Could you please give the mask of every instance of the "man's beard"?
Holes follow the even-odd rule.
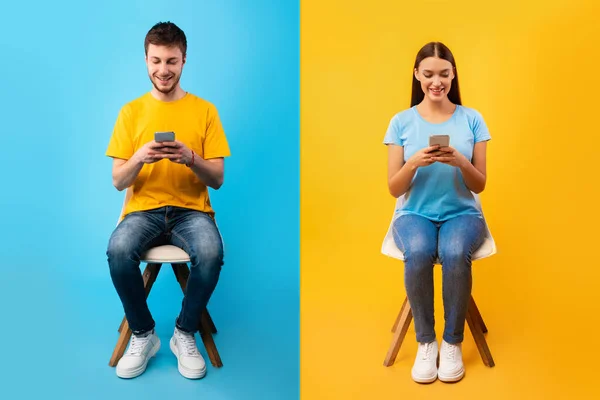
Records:
[[[175,90],[178,83],[181,75],[177,75],[172,78],[173,82],[170,87],[164,87],[158,86],[158,85],[154,79],[158,80],[159,79],[155,77],[151,77],[151,81],[156,90],[164,94],[169,94],[173,92]]]

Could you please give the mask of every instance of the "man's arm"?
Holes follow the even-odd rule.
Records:
[[[161,151],[163,144],[152,141],[147,143],[143,146],[128,160],[117,158],[113,158],[113,167],[112,172],[113,184],[117,190],[121,191],[131,186],[139,174],[144,164],[150,164],[162,160],[167,155]]]
[[[194,152],[183,143],[178,141],[172,142],[162,142],[164,149],[163,157],[169,159],[170,161],[188,166],[204,184],[216,190],[220,188],[224,181],[224,158],[220,157],[208,159],[204,159]]]
[[[118,191],[122,191],[132,185],[141,170],[144,164],[136,161],[133,157],[131,159],[127,160],[116,158],[113,159],[113,165],[112,172],[113,184]]]
[[[216,190],[220,188],[224,182],[224,158],[203,159],[194,153],[193,164],[187,163],[198,178],[208,186]]]

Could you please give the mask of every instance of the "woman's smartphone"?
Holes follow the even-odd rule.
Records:
[[[431,135],[429,138],[429,146],[440,145],[440,147],[448,147],[449,145],[450,140],[449,135]]]
[[[158,142],[171,142],[175,141],[175,136],[174,132],[170,131],[168,132],[155,132],[155,141]]]

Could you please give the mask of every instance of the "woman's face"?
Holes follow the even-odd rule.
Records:
[[[430,101],[437,102],[443,101],[446,98],[451,86],[452,81],[454,77],[454,69],[452,65],[449,61],[435,57],[429,57],[422,60],[415,72],[415,77],[420,83],[423,91],[425,95]]]

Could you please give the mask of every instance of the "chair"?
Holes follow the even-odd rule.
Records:
[[[470,301],[467,312],[466,320],[484,364],[489,367],[493,367],[495,364],[484,336],[488,331],[472,295]],[[392,330],[394,334],[393,339],[384,361],[384,366],[388,367],[394,364],[396,358],[412,319],[412,312],[407,297],[405,297],[400,311],[393,325]],[[397,217],[397,213],[395,212],[382,245],[382,253],[390,257],[404,261],[404,254],[396,245],[393,238],[392,230],[394,221]],[[486,222],[486,236],[484,241],[480,247],[476,250],[472,256],[473,261],[494,255],[497,251],[495,242]],[[405,201],[405,196],[400,196],[397,200],[395,210],[400,210]],[[481,203],[478,195],[473,193],[478,209],[482,211]],[[440,264],[439,259],[436,259],[435,264]]]
[[[187,285],[187,281],[190,271],[186,263],[190,262],[190,257],[184,250],[172,245],[165,245],[152,248],[142,255],[141,262],[148,264],[143,273],[143,279],[147,298],[157,277],[163,263],[169,263],[171,264],[177,280],[184,294]],[[207,309],[202,312],[198,329],[212,365],[218,368],[223,366],[222,362],[212,335],[217,333],[216,327]],[[126,317],[124,317],[118,330],[120,335],[108,365],[114,368],[123,355],[125,351],[132,334],[127,321]],[[126,194],[119,222],[122,220],[125,207],[132,195],[131,188],[127,188]]]

